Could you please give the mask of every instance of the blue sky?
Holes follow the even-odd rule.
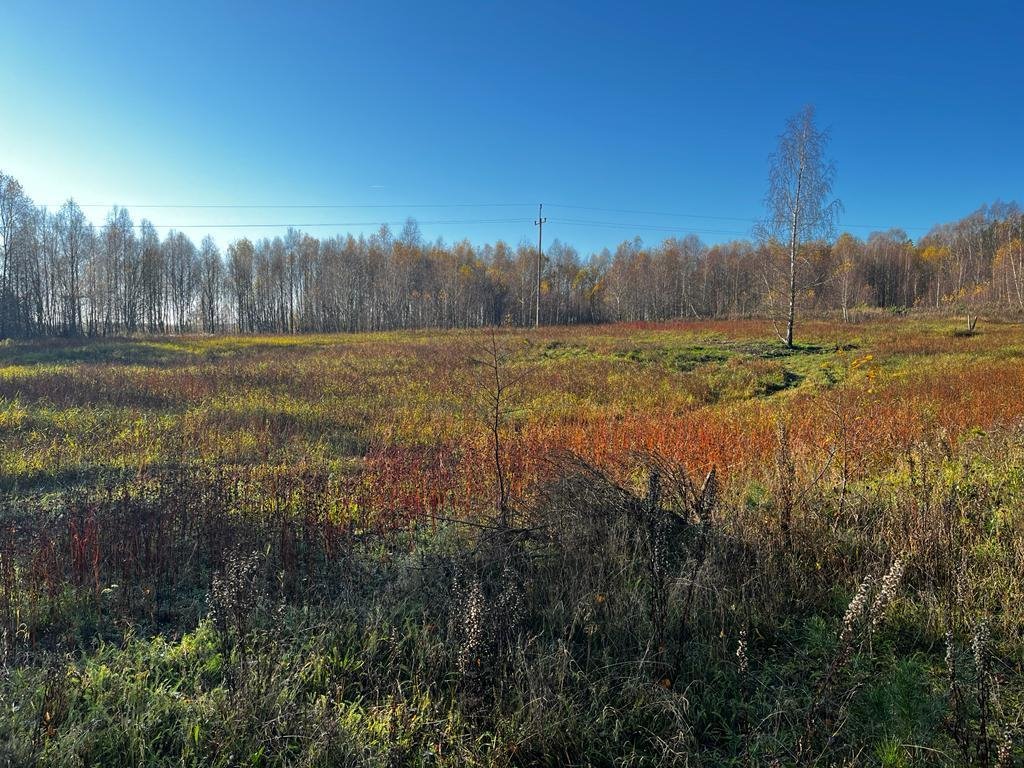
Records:
[[[960,217],[984,202],[1024,198],[1024,64],[1020,11],[1011,4],[861,3],[576,3],[547,6],[489,3],[192,3],[15,2],[0,10],[0,167],[20,179],[37,203],[120,203],[162,225],[234,224],[210,229],[222,244],[239,235],[270,236],[281,230],[242,224],[345,224],[305,229],[319,236],[340,229],[371,232],[373,223],[417,216],[428,238],[518,241],[535,238],[536,201],[545,202],[545,239],[560,238],[587,252],[638,235],[651,242],[690,229],[712,242],[745,235],[762,209],[769,155],[786,118],[809,101],[832,132],[831,152],[838,169],[836,193],[846,205],[841,224],[864,236],[874,227],[904,226],[913,237],[932,224]],[[141,204],[362,204],[339,209],[137,208]],[[185,230],[197,240],[208,231],[201,226]],[[92,207],[87,213],[99,222],[107,211]]]

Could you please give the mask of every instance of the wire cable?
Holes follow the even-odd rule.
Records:
[[[691,213],[675,213],[629,209],[623,209],[556,204],[552,204],[548,207],[591,211],[598,212],[656,216],[678,218],[686,218],[757,223],[763,219],[753,217],[742,217],[722,216]],[[877,231],[883,231],[891,229],[901,229],[907,231],[929,231],[934,227],[914,226],[899,226],[856,223],[843,223],[836,228],[841,229],[847,228],[870,229]]]
[[[75,203],[80,208],[109,208],[118,207],[128,209],[170,209],[174,210],[197,209],[217,209],[221,210],[242,209],[252,210],[259,209],[285,210],[306,209],[310,210],[317,209],[333,210],[348,209],[418,209],[422,208],[441,209],[476,208],[494,208],[535,207],[535,203],[467,203],[421,204],[367,203],[298,203],[160,203],[124,204],[97,203]],[[58,208],[64,203],[47,205],[50,208]]]
[[[296,229],[321,227],[332,227],[336,228],[355,227],[403,226],[407,221],[381,221],[296,223],[278,223],[256,222],[224,223],[167,224],[151,222],[132,223],[133,228],[151,227],[170,230],[214,228],[238,228],[242,229],[257,228],[291,228]],[[533,219],[525,218],[504,218],[502,219],[471,219],[417,220],[418,225],[461,225],[529,223]]]
[[[580,226],[613,229],[622,229],[636,231],[653,231],[670,232],[682,234],[700,234],[745,236],[749,235],[750,231],[723,230],[692,227],[676,227],[653,224],[646,224],[619,222],[610,222],[552,217],[551,222],[571,226]]]
[[[533,208],[535,203],[496,202],[490,203],[446,203],[428,204],[424,203],[408,204],[359,202],[355,203],[145,203],[124,205],[101,203],[79,203],[78,208],[108,208],[119,207],[129,209],[160,210],[333,210],[356,209],[436,209],[503,208]],[[621,208],[575,205],[557,203],[548,204],[548,208],[642,216],[646,216],[713,221],[723,221],[755,224],[762,220],[756,217],[727,216],[689,212],[671,212]],[[926,232],[932,230],[931,226],[900,226],[859,223],[841,223],[836,229],[866,229],[874,231],[884,231],[892,229]],[[237,226],[267,227],[308,226],[365,226],[358,222],[350,224],[245,224]],[[659,225],[645,224],[639,225],[646,229],[666,229]],[[610,226],[619,222],[591,222],[596,226]],[[176,229],[196,228],[192,225],[176,225]],[[206,225],[220,228],[234,225]],[[49,208],[59,208],[61,204],[53,204]],[[720,234],[744,234],[730,232]],[[512,223],[497,221],[493,223]]]

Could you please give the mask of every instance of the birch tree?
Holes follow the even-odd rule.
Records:
[[[834,164],[825,157],[829,137],[828,132],[816,127],[814,106],[808,105],[788,120],[776,151],[771,157],[768,191],[765,198],[766,218],[758,228],[760,237],[764,240],[785,245],[788,262],[786,293],[786,328],[783,340],[787,347],[793,348],[798,284],[798,269],[802,245],[810,241],[831,239],[837,217],[843,211],[841,202],[831,198],[835,174]]]

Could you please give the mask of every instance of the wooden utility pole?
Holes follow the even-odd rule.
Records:
[[[540,302],[541,280],[543,256],[542,245],[542,238],[543,226],[547,219],[542,215],[543,207],[542,202],[539,206],[538,218],[535,222],[535,226],[538,226],[538,247],[536,273],[535,317],[535,327],[539,327],[540,315]]]

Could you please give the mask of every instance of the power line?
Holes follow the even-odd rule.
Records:
[[[405,220],[369,220],[341,222],[237,222],[177,223],[141,222],[132,224],[132,229],[139,230],[149,227],[166,230],[265,229],[291,229],[302,230],[330,228],[337,229],[360,227],[399,227],[405,224]],[[544,216],[544,224],[549,222],[571,227],[618,230],[636,232],[661,232],[670,234],[742,237],[750,237],[750,230],[736,230],[695,227],[684,227],[635,222],[608,221],[554,217],[550,219]],[[449,226],[527,224],[531,222],[538,227],[538,221],[527,218],[482,218],[478,219],[452,219],[416,220],[418,224],[429,226]]]
[[[292,223],[271,223],[261,222],[173,224],[154,223],[150,222],[133,224],[133,228],[137,229],[149,226],[155,228],[181,230],[186,229],[238,228],[246,229],[251,228],[299,228],[329,227],[340,228],[345,227],[386,226],[403,226],[407,221],[377,221],[343,222]],[[528,223],[532,220],[528,218],[504,218],[500,219],[468,219],[418,220],[417,224],[432,225],[506,224],[519,223]]]
[[[753,218],[710,215],[691,213],[673,213],[627,209],[622,209],[556,204],[549,207],[599,212],[657,216],[677,218],[688,218],[745,222],[756,222],[760,219]]]
[[[677,218],[686,218],[756,223],[763,220],[755,217],[740,217],[722,216],[691,213],[675,213],[629,209],[623,209],[556,204],[550,207],[620,214],[657,216]],[[870,229],[878,231],[894,229],[921,231],[929,231],[934,227],[916,226],[900,226],[858,223],[843,223],[837,228],[857,228]]]
[[[577,219],[572,219],[555,217],[550,220],[555,223],[572,226],[594,227],[611,229],[638,230],[655,231],[688,234],[726,235],[743,236],[749,235],[750,231],[708,229],[704,228],[684,227],[678,227],[659,225],[619,222],[611,222]]]
[[[116,206],[129,209],[162,210],[331,210],[354,209],[455,209],[478,208],[526,208],[534,204],[505,202],[481,203],[398,204],[394,203],[359,203],[143,203],[137,204],[79,203],[78,208],[112,208]],[[754,224],[762,220],[756,217],[725,216],[688,212],[672,212],[561,204],[548,204],[550,208],[608,213],[717,221],[728,221]],[[897,229],[908,231],[931,231],[932,226],[899,226],[863,223],[842,223],[838,229],[868,229],[878,231]],[[294,225],[258,224],[241,226],[300,226]],[[644,229],[662,229],[658,226],[643,224]],[[345,226],[349,225],[317,224],[304,226]],[[62,204],[52,204],[46,207],[58,208]],[[179,225],[179,229],[193,225]],[[617,222],[604,222],[609,225]]]
[[[182,204],[160,203],[124,204],[116,203],[75,203],[80,208],[111,208],[118,207],[128,209],[172,209],[176,210],[193,209],[274,209],[278,210],[293,209],[398,209],[431,208],[436,209],[532,207],[532,203],[450,203],[446,204],[340,203],[321,204],[317,203],[287,203],[283,204],[265,203],[204,203]],[[58,203],[45,206],[51,208],[59,208],[64,203]]]

